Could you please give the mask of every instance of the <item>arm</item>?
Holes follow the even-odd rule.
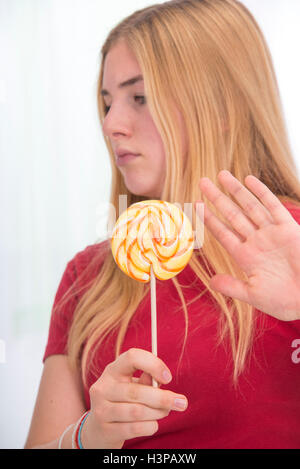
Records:
[[[81,379],[79,373],[76,376],[70,369],[66,355],[53,355],[46,359],[34,410],[30,428],[25,447],[25,449],[33,448],[46,449],[57,449],[60,436],[69,425],[76,422],[85,411],[83,392]],[[71,448],[71,438],[73,429],[71,428],[65,435],[62,448]]]
[[[170,372],[162,360],[147,351],[139,349],[130,349],[122,354],[113,362],[108,365],[99,378],[90,388],[91,406],[90,413],[82,430],[82,442],[84,448],[96,448],[100,449],[111,448],[120,449],[123,445],[125,440],[142,436],[152,436],[158,429],[158,420],[167,416],[171,410],[184,411],[187,406],[187,401],[184,395],[178,394],[168,390],[155,388],[150,385],[153,377],[158,383],[169,383],[172,378]],[[79,376],[75,376],[70,370],[65,355],[50,356],[46,361],[30,429],[25,448],[57,449],[60,437],[71,424],[75,424],[85,411],[82,389]],[[72,447],[73,426],[64,435],[62,445],[63,450]],[[135,370],[142,370],[144,374],[137,380],[132,378]]]

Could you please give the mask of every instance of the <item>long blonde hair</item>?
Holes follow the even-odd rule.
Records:
[[[278,88],[270,54],[260,28],[248,10],[237,0],[173,0],[137,11],[118,24],[109,34],[102,48],[102,59],[98,83],[98,107],[101,126],[105,117],[105,106],[101,93],[104,61],[109,50],[120,40],[124,40],[137,58],[144,78],[145,92],[150,112],[163,141],[166,155],[166,176],[161,199],[182,204],[202,200],[215,210],[199,192],[199,178],[205,175],[218,185],[217,174],[221,169],[229,169],[242,183],[248,174],[254,174],[282,200],[289,199],[300,202],[300,189],[284,123]],[[116,358],[119,353],[128,326],[140,302],[149,292],[149,285],[136,282],[120,271],[113,258],[107,241],[101,251],[103,262],[101,270],[77,304],[68,340],[68,353],[72,366],[82,365],[83,377],[93,366],[93,357],[106,338],[116,332]],[[255,320],[253,307],[235,299],[229,299],[209,288],[213,273],[228,273],[235,277],[246,280],[246,276],[209,232],[205,229],[203,249],[195,250],[189,265],[206,287],[220,312],[219,333],[220,343],[228,339],[233,359],[233,378],[235,382],[244,368],[251,350]],[[136,196],[129,192],[114,162],[114,154],[108,138],[104,136],[111,160],[112,178],[110,202],[118,209],[119,194],[127,194],[128,205],[146,198]],[[188,141],[188,156],[184,164],[177,109],[183,117]],[[182,290],[176,277],[172,279],[181,300],[186,323],[183,347],[188,334],[188,311]]]

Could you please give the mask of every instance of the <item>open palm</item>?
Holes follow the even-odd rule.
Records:
[[[300,319],[300,227],[276,196],[260,181],[250,174],[245,180],[248,189],[244,186],[228,171],[221,171],[217,177],[223,186],[235,199],[239,205],[236,204],[213,184],[208,178],[202,178],[200,182],[200,190],[223,216],[230,225],[223,223],[205,204],[204,221],[207,227],[240,267],[247,275],[247,283],[226,274],[216,274],[211,281],[211,287],[227,296],[232,297],[251,304],[256,308],[281,320],[295,320]]]

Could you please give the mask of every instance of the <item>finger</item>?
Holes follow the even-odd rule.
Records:
[[[263,183],[259,179],[252,175],[248,175],[245,180],[245,183],[250,190],[257,196],[264,206],[271,214],[275,223],[279,224],[289,222],[294,220],[292,216],[280,201],[274,193]]]
[[[240,246],[241,242],[237,235],[233,233],[231,229],[228,227],[214,215],[210,209],[205,204],[204,213],[204,219],[205,225],[224,248],[233,256],[236,249]]]
[[[201,178],[200,183],[200,188],[203,193],[229,222],[235,230],[245,238],[249,237],[256,229],[252,223],[243,213],[238,205],[236,204],[220,190],[216,186],[210,179],[206,178]]]
[[[151,376],[149,374],[145,373],[144,373],[139,377],[133,377],[131,381],[137,383],[151,386],[153,385]],[[161,385],[161,383],[158,383],[157,385],[158,389]]]
[[[122,402],[143,404],[154,409],[175,410],[184,410],[187,406],[187,400],[185,396],[181,394],[178,394],[168,390],[164,390],[147,385],[144,385],[136,383],[132,383],[119,382],[118,385],[112,385],[109,390],[109,395],[105,399],[110,402]]]
[[[270,214],[259,200],[239,181],[228,171],[224,170],[219,173],[218,178],[222,184],[225,189],[231,194],[232,194],[239,204],[243,209],[247,217],[258,227],[262,227],[267,225],[273,222],[272,218]]]
[[[140,384],[142,384],[152,386],[152,378],[150,374],[143,372],[141,376],[139,377],[138,382]]]
[[[161,383],[169,383],[172,378],[169,368],[165,365],[163,361],[149,351],[135,348],[132,348],[122,354],[113,362],[108,365],[105,370],[105,373],[109,373],[116,381],[123,377],[131,380],[132,375],[138,370],[141,370],[147,373],[157,381]]]
[[[139,421],[127,423],[121,422],[113,423],[109,423],[105,424],[106,434],[110,435],[114,435],[115,437],[113,441],[122,441],[143,436],[150,436],[157,432],[159,427],[158,423],[155,419],[154,421]]]
[[[226,296],[237,299],[250,304],[247,286],[244,282],[229,275],[225,274],[216,274],[210,281],[210,286],[215,290],[221,293]]]
[[[103,411],[103,421],[108,423],[119,422],[126,422],[141,421],[156,420],[161,419],[167,416],[172,409],[155,409],[142,404],[128,403],[108,403]]]

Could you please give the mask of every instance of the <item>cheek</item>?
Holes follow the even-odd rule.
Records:
[[[166,158],[163,146],[156,150],[158,151],[154,157],[154,161],[156,166],[156,172],[163,177],[165,176],[166,166]]]
[[[165,151],[163,141],[159,133],[155,124],[150,115],[149,115],[144,124],[142,133],[143,135],[143,140],[145,147],[145,153],[153,158],[153,163],[161,164],[164,163],[165,157]]]
[[[139,133],[143,134],[144,137],[146,141],[152,140],[155,145],[159,145],[163,146],[162,140],[159,132],[151,115],[149,111],[147,110],[144,115],[142,120],[141,118],[140,122],[139,127],[140,132]]]
[[[153,158],[160,161],[160,163],[164,163],[165,167],[165,151],[162,139],[152,118],[149,112],[147,115],[144,121],[144,127],[143,131],[144,135],[144,141],[147,142],[147,147],[153,151]],[[175,107],[175,118],[177,121],[178,131],[180,135],[180,149],[183,159],[186,160],[189,146],[188,144],[187,131],[185,123],[183,116],[179,110]]]

